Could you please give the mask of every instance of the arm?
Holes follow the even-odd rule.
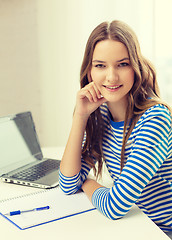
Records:
[[[70,181],[70,178],[74,177],[79,174],[81,170],[81,164],[82,146],[83,138],[88,118],[89,118],[90,114],[94,111],[104,102],[105,102],[105,99],[101,97],[100,93],[96,86],[92,81],[90,84],[80,90],[77,95],[76,106],[73,118],[72,126],[68,141],[62,159],[60,167],[61,175],[62,176],[63,174],[66,178],[65,181]],[[79,182],[78,178],[75,182]],[[62,181],[60,181],[61,185]],[[79,185],[81,184],[80,182]]]
[[[60,167],[62,173],[66,176],[71,177],[77,174],[78,174],[81,169],[81,157],[82,143],[87,120],[86,116],[85,118],[75,113],[73,117],[73,119],[71,131],[69,137],[63,156]]]
[[[148,120],[142,127],[139,132],[136,138],[135,144],[124,168],[120,176],[112,188],[105,188],[90,180],[86,180],[83,185],[82,188],[88,196],[92,201],[93,205],[101,212],[106,216],[112,219],[117,219],[122,217],[129,211],[132,206],[138,199],[143,190],[152,178],[156,173],[163,163],[167,156],[168,148],[168,139],[171,126],[171,120],[162,116],[158,116]]]
[[[81,188],[82,188],[82,189],[86,194],[90,201],[92,200],[92,196],[96,189],[97,190],[99,188],[103,187],[103,186],[99,184],[99,183],[92,179],[87,179],[83,184]]]

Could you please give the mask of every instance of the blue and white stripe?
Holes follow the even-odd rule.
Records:
[[[110,115],[106,104],[101,105],[101,111],[104,121],[105,130],[103,140],[103,151],[107,168],[114,182],[114,186],[110,188],[101,187],[94,192],[92,196],[92,202],[95,207],[106,216],[111,219],[118,219],[125,215],[135,202],[162,230],[168,231],[172,229],[172,132],[171,117],[170,113],[166,107],[162,105],[156,105],[147,110],[139,119],[128,140],[125,152],[125,165],[121,174],[120,173],[120,158],[122,143],[124,122],[114,122],[110,119]],[[60,186],[65,193],[69,194],[74,193],[79,189],[89,173],[90,169],[82,158],[82,169],[78,174],[70,178],[66,177],[60,172]]]

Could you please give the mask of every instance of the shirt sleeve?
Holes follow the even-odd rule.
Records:
[[[80,172],[74,176],[70,177],[67,177],[62,174],[60,170],[59,173],[59,185],[62,191],[66,194],[72,194],[77,192],[81,187],[83,183],[86,179],[91,168],[82,158],[81,163],[82,163]]]
[[[130,210],[132,206],[137,200],[145,187],[156,173],[163,163],[167,156],[168,152],[168,140],[169,134],[171,127],[171,119],[168,115],[167,117],[161,114],[157,116],[147,119],[142,126],[139,131],[135,139],[135,143],[120,176],[112,188],[105,188],[103,187],[96,189],[92,196],[92,202],[95,207],[106,216],[111,219],[117,219],[122,217]]]

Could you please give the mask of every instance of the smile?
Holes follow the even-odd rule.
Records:
[[[107,90],[114,91],[120,88],[122,85],[109,86],[105,86],[104,84],[104,86]]]

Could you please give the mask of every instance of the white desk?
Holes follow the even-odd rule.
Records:
[[[130,211],[124,218],[114,221],[108,219],[101,214],[96,210],[49,223],[44,225],[25,230],[20,230],[12,224],[0,216],[0,233],[1,239],[5,240],[9,240],[14,239],[21,240],[25,239],[26,240],[36,239],[41,240],[53,239],[74,240],[88,240],[97,239],[102,240],[107,239],[124,240],[144,240],[148,239],[155,240],[168,240],[169,238],[137,207],[135,205]],[[38,191],[38,189],[0,182],[0,200],[13,196],[24,194],[29,192],[33,192]],[[62,149],[53,148],[48,150],[44,149],[45,156],[55,158],[56,156],[60,158],[62,154]]]

